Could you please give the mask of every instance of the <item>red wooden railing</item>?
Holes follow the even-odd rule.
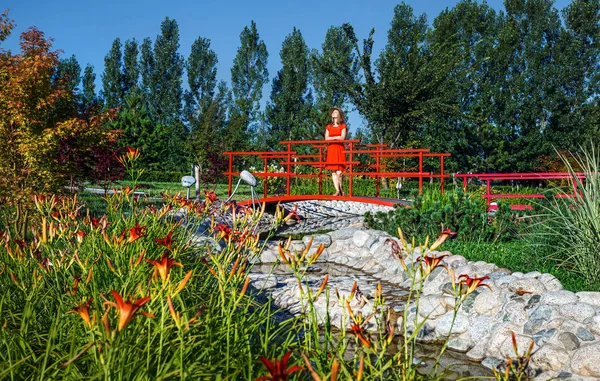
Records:
[[[353,179],[357,176],[365,176],[375,179],[376,196],[380,196],[380,183],[382,178],[396,177],[401,178],[417,178],[419,182],[419,193],[422,193],[423,178],[434,179],[440,179],[440,189],[444,191],[444,182],[450,175],[444,173],[444,160],[451,155],[447,153],[431,153],[429,149],[392,149],[383,144],[361,144],[359,140],[338,140],[334,142],[319,140],[309,140],[307,141],[284,141],[279,143],[285,147],[284,151],[246,152],[223,152],[228,156],[229,162],[228,171],[224,173],[228,178],[228,195],[232,193],[233,177],[240,174],[233,170],[235,159],[245,156],[253,156],[263,160],[263,172],[257,171],[252,175],[265,179],[275,177],[286,177],[286,195],[291,196],[291,178],[318,178],[319,190],[319,195],[322,195],[322,185],[325,174],[323,170],[326,164],[324,160],[324,148],[331,143],[344,143],[346,150],[347,162],[330,164],[345,164],[347,168],[343,175],[348,176],[348,196],[353,196]],[[418,159],[418,171],[385,171],[386,167],[380,159],[389,157]],[[439,173],[424,172],[424,159],[439,158]],[[268,172],[268,160],[282,160],[278,163],[286,170],[279,173]],[[318,173],[297,173],[292,170],[292,166],[308,166],[318,169]],[[362,163],[356,159],[356,155],[368,155],[369,159],[365,170],[360,170]],[[308,146],[310,154],[298,154],[297,146]],[[263,181],[264,197],[267,197],[267,181]]]
[[[474,174],[453,174],[454,177],[463,180],[463,188],[466,192],[468,179],[477,179],[486,183],[486,192],[483,197],[487,200],[488,205],[491,205],[492,200],[497,199],[505,199],[509,198],[516,199],[541,199],[547,197],[543,194],[527,194],[523,193],[509,194],[492,194],[492,181],[524,180],[545,180],[568,179],[572,179],[572,174],[565,172],[532,172],[530,173],[504,173],[486,174],[482,173]],[[554,196],[558,198],[566,198],[575,196],[577,193],[577,184],[574,180],[572,183],[573,189],[573,194],[560,194]],[[526,205],[513,205],[512,209],[531,209],[531,207]],[[585,174],[581,173],[576,174],[581,180],[585,179]]]

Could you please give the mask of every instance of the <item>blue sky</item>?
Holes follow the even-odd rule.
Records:
[[[83,0],[2,0],[0,12],[9,7],[11,17],[17,25],[11,37],[1,45],[6,49],[18,50],[18,35],[31,26],[35,26],[48,36],[54,38],[54,47],[64,51],[63,56],[75,55],[83,69],[87,63],[93,64],[97,78],[97,90],[100,90],[100,77],[104,67],[104,57],[109,50],[114,39],[118,37],[123,41],[134,38],[141,42],[146,36],[154,40],[160,31],[160,24],[167,16],[176,20],[180,30],[180,51],[186,58],[194,40],[199,37],[209,38],[219,60],[218,77],[229,82],[231,66],[239,44],[239,34],[244,27],[254,20],[269,52],[268,68],[270,77],[274,77],[280,68],[279,50],[284,39],[292,30],[294,26],[300,29],[308,46],[312,48],[320,48],[327,30],[331,25],[340,25],[345,22],[352,23],[359,39],[366,38],[371,28],[375,28],[375,53],[384,47],[394,7],[399,1],[377,0],[346,0],[342,1],[314,0],[291,1],[287,0],[273,1],[248,0],[244,1],[208,0],[120,0],[89,1]],[[417,14],[426,13],[430,22],[444,9],[453,7],[457,1],[442,0],[428,1],[407,0]],[[503,1],[493,0],[487,3],[499,11],[504,8]],[[568,4],[568,0],[558,0],[554,5],[559,10]],[[351,131],[361,122],[351,115]],[[264,88],[263,105],[270,93],[270,85]]]

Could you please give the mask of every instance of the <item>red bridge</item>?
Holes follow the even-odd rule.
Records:
[[[444,173],[444,159],[451,155],[447,153],[431,153],[429,149],[392,149],[384,144],[363,144],[358,140],[349,140],[335,141],[335,143],[344,143],[346,147],[347,162],[343,163],[348,167],[343,176],[348,178],[348,196],[332,196],[323,194],[323,181],[329,181],[329,172],[324,172],[325,164],[325,149],[329,142],[322,140],[312,141],[284,141],[279,143],[287,149],[280,151],[252,152],[225,152],[229,159],[229,170],[224,174],[228,176],[228,194],[232,195],[233,177],[241,173],[234,171],[235,164],[246,158],[251,157],[261,160],[263,165],[262,171],[251,172],[254,176],[263,178],[263,197],[260,202],[282,202],[313,199],[331,199],[366,202],[384,205],[394,205],[398,200],[380,197],[381,179],[386,178],[412,178],[418,180],[419,193],[422,193],[423,179],[440,179],[440,190],[444,190],[445,179],[451,175]],[[314,195],[293,195],[291,179],[297,179],[316,178],[318,183],[318,193]],[[375,191],[375,197],[366,197],[366,195],[355,195],[353,185],[354,179],[359,178],[372,178]],[[268,178],[285,178],[285,196],[268,195]],[[399,171],[387,170],[388,165],[384,163],[391,158],[401,158],[412,163],[413,171]],[[269,172],[269,160],[275,160],[285,169],[281,172]],[[432,160],[438,164],[436,172],[423,170],[427,166],[433,169]]]
[[[279,143],[286,148],[281,151],[249,152],[225,152],[229,160],[229,170],[223,174],[228,175],[228,195],[232,194],[233,177],[241,173],[234,171],[235,164],[249,157],[255,158],[255,162],[262,161],[262,170],[251,172],[255,176],[263,179],[263,198],[259,201],[269,203],[321,199],[329,199],[365,202],[384,205],[394,205],[400,200],[380,197],[381,179],[388,178],[418,179],[419,195],[423,192],[423,179],[439,179],[440,190],[444,192],[445,180],[451,176],[444,172],[444,162],[449,153],[431,153],[429,149],[393,149],[383,144],[364,144],[357,140],[334,141],[338,143],[345,143],[347,160],[344,164],[348,167],[343,176],[348,177],[348,196],[323,195],[323,181],[329,181],[329,172],[324,172],[325,164],[325,149],[329,143],[323,139],[312,141],[284,141]],[[492,200],[503,199],[538,199],[545,198],[545,194],[504,194],[492,192],[492,182],[532,180],[547,180],[568,179],[572,180],[573,176],[567,172],[536,172],[534,173],[504,173],[454,174],[453,178],[461,180],[466,191],[468,179],[475,179],[486,184],[486,192],[483,196],[492,210],[496,208]],[[292,179],[303,179],[316,177],[318,184],[318,194],[292,194]],[[353,181],[357,178],[372,178],[375,191],[375,197],[354,194]],[[285,195],[268,195],[268,182],[269,178],[285,178]],[[407,160],[412,171],[400,171],[388,170],[386,162],[393,158]],[[269,172],[269,161],[275,160],[284,169],[280,172]],[[578,194],[576,182],[572,181],[573,192],[560,194],[553,197],[572,197]],[[532,209],[530,205],[511,205],[512,210]],[[585,180],[585,175],[577,172],[576,176],[581,180]]]

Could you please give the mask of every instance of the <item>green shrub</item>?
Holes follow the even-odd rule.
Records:
[[[474,196],[459,188],[443,193],[435,191],[431,192],[425,192],[423,196],[418,196],[411,207],[400,206],[388,214],[380,212],[374,215],[367,213],[365,221],[369,227],[390,232],[392,235],[400,227],[410,236],[423,237],[427,235],[436,237],[442,229],[448,228],[458,233],[457,239],[461,241],[479,240],[490,241],[506,240],[514,237],[517,225],[509,206],[503,203],[498,203],[498,209],[492,216],[488,211],[488,207],[484,199],[479,196]]]

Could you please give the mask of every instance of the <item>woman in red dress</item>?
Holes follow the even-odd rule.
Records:
[[[336,142],[328,144],[326,156],[326,163],[325,168],[333,171],[332,176],[333,183],[336,190],[334,196],[343,196],[342,177],[342,173],[345,169],[346,156],[345,154],[344,143],[334,143]],[[332,141],[345,140],[347,132],[347,127],[344,123],[344,115],[341,109],[337,108],[333,108],[329,110],[333,122],[326,127],[325,138],[326,141]]]

